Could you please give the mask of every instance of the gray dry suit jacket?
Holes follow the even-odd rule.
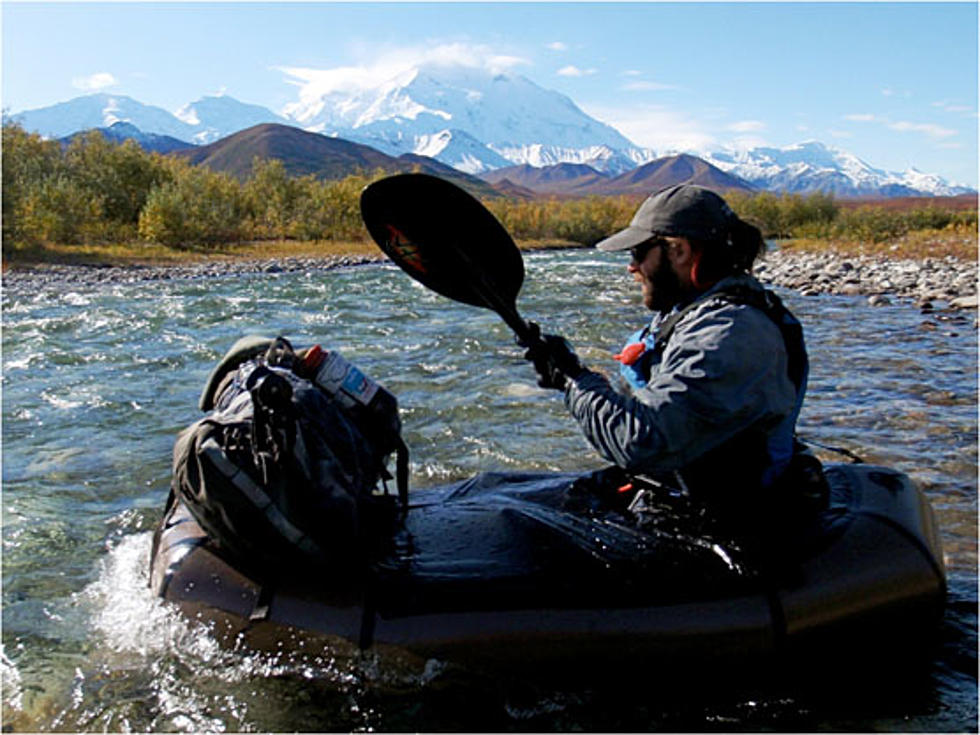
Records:
[[[604,458],[635,474],[680,473],[685,487],[702,496],[723,494],[737,485],[768,487],[786,467],[793,452],[793,435],[806,383],[805,370],[798,390],[788,375],[788,350],[780,329],[761,308],[720,298],[718,292],[736,285],[763,294],[762,284],[749,275],[728,276],[696,299],[696,305],[679,319],[663,350],[652,348],[657,330],[671,314],[656,314],[647,333],[648,350],[640,359],[643,387],[634,387],[631,395],[616,391],[605,376],[587,370],[566,385],[565,404],[584,430],[585,436]],[[805,349],[801,343],[799,349],[805,362]],[[785,317],[798,325],[790,314]]]

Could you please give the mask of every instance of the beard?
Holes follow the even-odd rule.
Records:
[[[661,264],[644,285],[644,304],[650,310],[664,313],[668,312],[685,298],[686,292],[678,276],[672,267],[665,263]]]

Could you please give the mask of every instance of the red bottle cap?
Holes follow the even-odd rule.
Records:
[[[308,350],[302,362],[302,368],[305,375],[312,375],[321,364],[326,354],[318,343]]]

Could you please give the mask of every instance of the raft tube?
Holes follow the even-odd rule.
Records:
[[[404,524],[386,553],[362,575],[317,573],[261,578],[230,562],[208,539],[186,508],[178,504],[156,530],[150,577],[152,591],[198,617],[219,611],[240,630],[270,624],[346,638],[363,646],[395,646],[422,655],[464,661],[577,662],[591,654],[614,659],[631,656],[679,659],[769,654],[809,647],[865,645],[874,639],[914,638],[939,616],[945,598],[945,568],[932,508],[907,476],[883,467],[855,464],[826,466],[831,492],[831,506],[801,533],[792,560],[766,570],[749,570],[734,549],[699,536],[657,526],[638,528],[611,516],[568,511],[565,499],[576,474],[483,474],[450,486],[414,491]]]

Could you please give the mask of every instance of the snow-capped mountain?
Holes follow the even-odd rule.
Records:
[[[923,174],[913,169],[903,172],[889,172],[873,167],[851,153],[827,146],[817,141],[810,141],[782,148],[761,147],[743,151],[719,150],[699,154],[703,159],[723,170],[746,180],[760,189],[796,193],[822,191],[845,197],[862,196],[901,196],[921,194],[948,196],[970,192],[969,188],[952,185],[936,175]]]
[[[162,108],[144,104],[126,96],[106,94],[94,94],[80,97],[48,107],[25,111],[11,116],[12,120],[28,130],[50,138],[63,138],[85,129],[108,128],[121,121],[133,126],[145,134],[164,135],[199,144],[208,143],[254,125],[268,122],[284,124],[291,122],[264,107],[243,103],[229,96],[206,96],[182,107],[174,114]]]
[[[423,66],[398,75],[373,88],[350,95],[334,93],[288,107],[286,113],[307,129],[370,144],[391,155],[432,151],[433,140],[446,140],[446,145],[433,156],[440,160],[473,173],[520,163],[595,162],[597,166],[617,157],[613,153],[637,147],[613,128],[588,116],[565,95],[540,87],[523,76],[459,67]],[[460,141],[459,131],[465,131],[468,138]],[[609,149],[610,153],[600,154],[601,147]]]
[[[195,128],[179,119],[163,108],[147,105],[126,96],[100,93],[84,96],[43,108],[25,111],[11,116],[12,120],[20,124],[25,130],[38,133],[47,138],[62,138],[83,130],[95,128],[108,128],[118,122],[124,122],[133,125],[143,132],[164,135],[187,141],[193,140]]]
[[[474,174],[490,169],[511,166],[510,161],[497,153],[489,147],[464,131],[460,130],[445,129],[429,136],[424,135],[416,137],[412,153],[433,158],[464,172]]]
[[[205,96],[195,102],[183,106],[174,114],[177,118],[196,129],[193,137],[194,143],[203,144],[209,143],[255,125],[267,123],[289,124],[290,121],[261,106],[243,103],[227,95]]]
[[[587,165],[598,171],[614,176],[633,169],[658,157],[652,150],[638,148],[634,146],[627,149],[614,149],[607,145],[600,145],[581,148],[572,148],[537,143],[523,146],[492,147],[508,161],[508,165],[525,164],[537,167],[551,166],[564,163]]]

